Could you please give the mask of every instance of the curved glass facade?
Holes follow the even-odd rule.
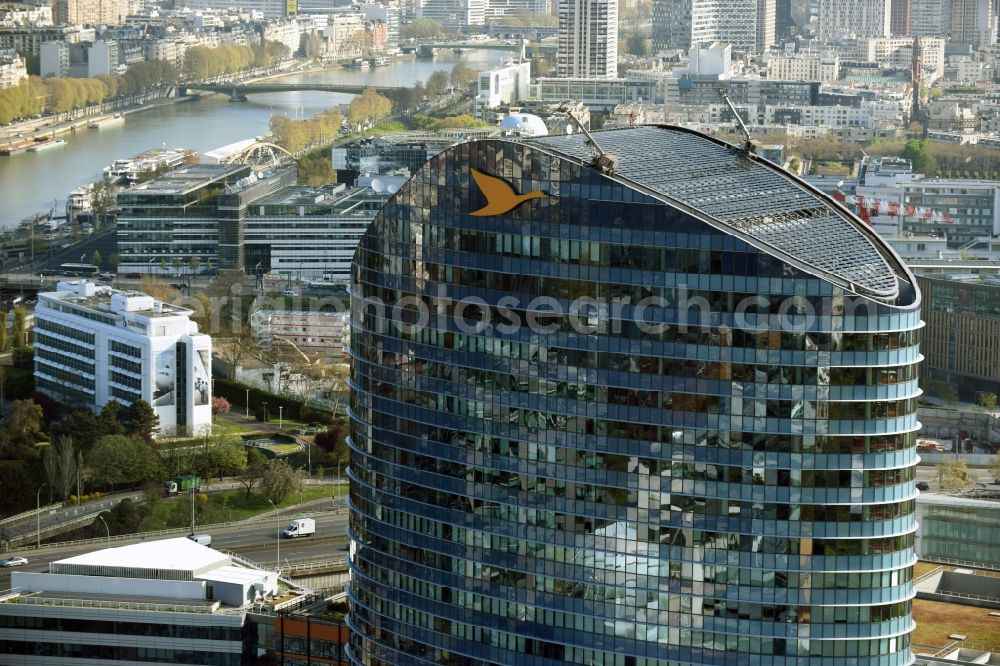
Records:
[[[582,136],[528,141],[483,141],[459,145],[431,160],[391,199],[363,239],[355,256],[352,295],[351,522],[351,659],[354,664],[555,665],[658,666],[712,664],[903,666],[912,662],[909,643],[916,491],[914,487],[919,301],[912,277],[890,251],[834,203],[772,167],[699,135],[665,127],[597,133],[599,143],[613,142],[621,167],[609,176],[590,166]],[[778,237],[705,212],[695,195],[666,190],[629,163],[657,154],[661,171],[692,169],[691,183],[701,177],[699,161],[670,159],[677,141],[721,163],[732,184],[759,177],[781,180],[796,201],[845,236],[829,239],[829,250],[855,262],[874,247],[873,261],[837,272],[836,255],[819,268],[807,249],[796,255],[794,234]],[[497,205],[497,186],[487,199],[471,169],[503,180],[516,206],[501,215],[471,215]],[[770,205],[749,191],[744,209]]]

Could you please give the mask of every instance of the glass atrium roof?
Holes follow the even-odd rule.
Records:
[[[896,261],[876,237],[862,230],[862,223],[843,213],[827,198],[808,189],[800,180],[763,161],[748,157],[736,148],[683,128],[646,126],[592,133],[603,150],[619,160],[614,177],[650,190],[664,198],[694,209],[754,245],[803,265],[809,270],[862,294],[890,300],[899,294]],[[594,153],[583,134],[528,139],[524,142],[589,164]]]

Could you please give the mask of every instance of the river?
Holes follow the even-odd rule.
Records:
[[[204,152],[236,141],[266,134],[271,114],[284,114],[294,118],[306,118],[336,105],[348,103],[353,95],[304,91],[300,92],[251,95],[247,103],[231,103],[222,95],[208,95],[195,102],[175,104],[127,116],[122,126],[99,130],[86,129],[63,135],[67,142],[65,146],[41,152],[0,157],[0,227],[13,226],[32,214],[55,207],[58,215],[65,213],[65,198],[73,188],[99,179],[102,168],[117,158],[125,158],[154,147],[189,148]],[[483,69],[500,63],[512,55],[503,51],[477,50],[458,55],[443,51],[433,60],[403,60],[375,69],[350,70],[337,67],[327,70],[283,77],[282,82],[347,83],[392,86],[410,86],[416,81],[425,81],[437,68],[449,71],[459,60],[476,69]]]

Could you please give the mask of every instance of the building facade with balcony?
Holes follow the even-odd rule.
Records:
[[[492,664],[657,666],[723,664],[906,666],[913,663],[910,647],[915,496],[914,476],[920,296],[913,276],[886,244],[845,208],[771,163],[689,129],[643,127],[593,133],[602,158],[582,135],[464,143],[433,158],[391,198],[362,240],[354,261],[351,325],[352,378],[350,495],[352,663],[369,665]]]

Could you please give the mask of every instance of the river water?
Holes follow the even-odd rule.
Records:
[[[247,103],[231,103],[222,95],[208,95],[195,102],[175,104],[127,116],[122,126],[99,130],[84,129],[62,136],[67,142],[65,146],[41,152],[0,157],[0,227],[13,226],[32,214],[55,208],[58,214],[64,213],[66,196],[73,188],[100,179],[102,168],[116,159],[128,157],[154,147],[189,148],[203,152],[244,139],[267,134],[271,114],[284,114],[294,118],[307,118],[333,106],[349,103],[353,95],[308,91],[252,95]],[[405,60],[374,69],[349,70],[338,67],[322,71],[283,77],[282,82],[307,82],[409,86],[418,81],[425,81],[437,68],[449,71],[459,60],[476,69],[483,69],[500,63],[511,55],[502,51],[476,50],[459,55],[443,52],[433,60]]]

